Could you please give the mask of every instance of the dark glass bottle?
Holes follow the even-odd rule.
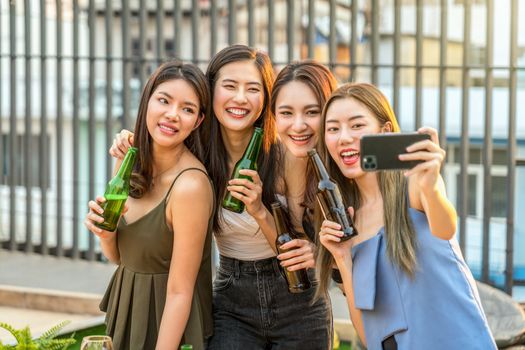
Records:
[[[108,183],[105,190],[104,196],[106,200],[102,205],[104,211],[102,215],[104,218],[104,222],[94,224],[98,227],[108,231],[115,231],[116,228],[129,193],[131,173],[135,162],[138,149],[134,147],[130,147],[117,173]]]
[[[284,215],[281,203],[276,202],[271,204],[271,207],[277,230],[276,247],[279,253],[279,254],[287,252],[289,250],[282,249],[281,246],[295,238],[287,226]],[[288,271],[287,268],[282,268],[285,277],[288,284],[289,292],[292,293],[300,293],[305,291],[310,288],[311,285],[307,273],[306,269],[304,269],[293,271]]]
[[[236,164],[231,175],[231,179],[238,178],[252,180],[250,176],[242,175],[238,172],[243,169],[257,170],[257,162],[262,143],[263,129],[258,127],[255,127],[254,133],[242,157]],[[242,213],[245,207],[244,203],[240,200],[232,196],[230,192],[227,192],[222,203],[223,208],[238,213]]]
[[[338,184],[330,178],[325,166],[319,156],[316,150],[312,148],[308,153],[318,181],[318,188],[317,197],[325,218],[328,220],[336,222],[340,224],[344,234],[341,238],[341,242],[347,240],[357,235],[358,233],[354,226],[351,218],[347,211],[347,207],[344,203]]]

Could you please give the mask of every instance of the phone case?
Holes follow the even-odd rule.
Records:
[[[410,169],[423,161],[401,161],[398,157],[399,154],[407,153],[406,148],[415,143],[426,139],[430,139],[430,135],[426,134],[412,133],[383,133],[383,134],[364,135],[361,140],[360,158],[361,166],[364,171],[390,170],[403,169]]]

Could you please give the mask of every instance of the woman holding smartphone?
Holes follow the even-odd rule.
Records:
[[[417,132],[430,134],[430,140],[420,141],[406,148],[407,153],[398,156],[403,161],[422,161],[409,171],[364,172],[360,166],[360,138],[364,135],[399,131],[399,127],[388,101],[378,89],[368,84],[345,84],[332,94],[323,111],[321,129],[325,139],[317,147],[332,177],[339,183],[343,194],[351,205],[350,212],[360,235],[341,243],[342,231],[337,223],[325,220],[320,227],[320,240],[323,246],[318,260],[321,265],[320,291],[326,290],[334,260],[341,274],[352,321],[362,341],[370,349],[496,349],[479,298],[474,279],[463,258],[455,238],[456,224],[456,212],[446,195],[444,183],[439,173],[446,152],[439,147],[437,132],[431,128],[423,127]],[[325,254],[331,254],[332,259],[323,259]]]

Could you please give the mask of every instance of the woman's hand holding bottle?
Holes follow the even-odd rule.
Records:
[[[267,210],[262,201],[262,182],[256,170],[243,169],[238,172],[242,175],[245,175],[251,177],[252,181],[244,178],[235,178],[228,181],[227,189],[231,194],[231,196],[243,202],[246,210],[250,215],[256,219],[264,217]]]
[[[117,133],[110,148],[109,153],[112,157],[119,159],[123,159],[128,151],[129,147],[133,146],[134,140],[134,133],[128,130],[124,129]]]
[[[341,225],[335,222],[327,220],[323,220],[319,234],[321,244],[332,254],[337,264],[341,261],[351,261],[351,249],[353,245],[354,240],[350,239],[342,242],[341,238],[344,234],[341,229]],[[353,217],[354,212],[352,207],[349,207],[348,210],[350,217]]]
[[[280,254],[276,257],[281,261],[281,266],[285,267],[290,271],[294,271],[307,268],[315,268],[315,244],[307,240],[303,239],[295,239],[291,241],[286,243],[281,246],[283,250],[289,250],[285,253]]]

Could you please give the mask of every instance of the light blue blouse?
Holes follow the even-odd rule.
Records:
[[[353,285],[356,308],[361,309],[368,350],[382,349],[382,341],[394,334],[399,350],[411,350],[496,349],[480,300],[473,276],[463,258],[456,238],[446,241],[433,236],[430,230],[426,215],[410,207],[409,211],[417,237],[417,270],[414,277],[410,278],[396,266],[392,264],[386,252],[386,240],[384,228],[375,236],[357,245],[352,249],[353,261]]]

